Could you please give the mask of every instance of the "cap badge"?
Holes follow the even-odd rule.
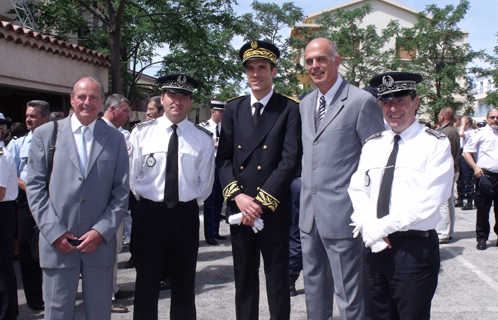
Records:
[[[389,75],[383,77],[382,82],[385,87],[389,88],[393,86],[395,82],[393,78]]]
[[[184,75],[180,75],[177,80],[178,84],[180,84],[182,87],[187,81],[187,80],[185,76]]]
[[[254,39],[251,43],[251,47],[254,49],[255,49],[259,46],[258,45],[257,41],[254,41]]]

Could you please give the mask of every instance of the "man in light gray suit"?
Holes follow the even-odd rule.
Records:
[[[83,279],[83,296],[86,319],[110,319],[110,302],[109,298],[112,294],[112,268],[116,255],[116,231],[127,209],[129,189],[128,174],[129,168],[126,145],[121,133],[96,119],[104,100],[102,86],[98,80],[92,77],[82,77],[75,82],[71,96],[71,104],[74,108],[74,115],[58,122],[58,127],[52,173],[50,174],[47,163],[51,161],[48,151],[53,142],[54,121],[39,127],[34,133],[29,154],[30,169],[27,178],[27,197],[35,220],[40,229],[40,261],[44,279],[45,319],[74,319],[74,309],[80,272]]]
[[[318,89],[307,95],[300,103],[302,122],[303,161],[302,166],[302,184],[299,227],[301,231],[304,279],[308,320],[332,319],[333,297],[335,293],[342,320],[364,319],[361,267],[361,255],[363,243],[353,238],[350,216],[353,211],[352,204],[347,191],[352,174],[356,171],[362,147],[368,137],[384,130],[381,109],[372,95],[346,82],[338,74],[341,59],[333,42],[323,38],[317,38],[309,43],[305,52],[305,60],[308,74]]]

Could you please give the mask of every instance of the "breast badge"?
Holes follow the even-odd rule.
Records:
[[[150,156],[149,154],[149,158],[148,156],[146,160],[146,165],[149,167],[153,167],[156,163],[156,159],[154,157],[152,153]]]

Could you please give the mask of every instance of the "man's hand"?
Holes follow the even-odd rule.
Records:
[[[86,233],[79,239],[84,241],[78,246],[76,248],[78,251],[86,253],[90,253],[96,250],[96,249],[104,239],[102,235],[95,230],[92,229]]]
[[[57,239],[54,241],[53,246],[60,251],[64,253],[68,253],[75,249],[70,243],[69,245],[68,239],[73,240],[78,240],[75,236],[68,232],[66,232]]]
[[[19,178],[17,178],[18,180],[18,187],[25,192],[26,192],[26,185],[25,181],[24,181]]]
[[[261,215],[263,212],[261,206],[254,202],[254,198],[251,197],[244,194],[240,194],[235,197],[236,205],[241,211],[242,215],[241,222],[245,225],[254,226],[254,220],[261,217]]]
[[[481,178],[484,174],[482,169],[476,166],[474,170],[474,174],[476,178]]]

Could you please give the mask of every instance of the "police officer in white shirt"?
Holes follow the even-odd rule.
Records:
[[[134,258],[137,274],[135,291],[134,320],[153,320],[158,318],[158,307],[159,285],[167,259],[171,280],[171,296],[170,319],[190,320],[196,318],[194,285],[196,265],[199,242],[199,206],[211,193],[214,175],[214,145],[209,131],[188,121],[187,116],[191,106],[193,91],[200,85],[196,80],[183,74],[174,74],[158,78],[162,85],[161,101],[165,111],[164,116],[141,123],[131,133],[130,168],[130,188],[139,201],[135,207],[134,222]]]
[[[418,108],[419,98],[416,93],[416,84],[423,79],[417,74],[392,72],[376,76],[370,81],[370,85],[378,88],[384,117],[392,129],[374,135],[368,139],[363,148],[358,169],[352,177],[348,191],[355,209],[351,217],[353,222],[355,237],[361,232],[366,248],[363,252],[363,272],[366,319],[430,319],[431,300],[436,289],[440,262],[438,238],[435,228],[440,219],[439,208],[448,200],[452,187],[454,167],[448,140],[444,135],[427,128],[416,121],[415,115]]]
[[[223,196],[222,189],[219,178],[218,170],[216,168],[213,187],[211,194],[204,202],[204,235],[207,243],[211,245],[216,245],[218,244],[217,240],[225,240],[227,237],[219,235],[219,226],[223,204]],[[211,132],[215,147],[215,156],[218,146],[219,138],[221,130],[223,116],[225,108],[226,102],[216,101],[211,101],[211,118],[200,125]]]
[[[486,243],[490,234],[489,213],[492,204],[494,204],[495,219],[498,221],[498,206],[495,204],[498,199],[498,109],[494,108],[488,111],[486,119],[488,124],[484,128],[471,135],[463,150],[463,155],[469,166],[473,169],[476,182],[476,187],[474,199],[477,210],[476,232],[477,244],[476,248],[479,250],[484,250],[488,247]],[[498,222],[496,222],[493,230],[498,235]],[[485,182],[491,183],[492,188],[486,188]],[[493,193],[488,189],[494,189]]]
[[[17,198],[18,192],[16,165],[10,152],[5,148],[3,139],[7,136],[7,124],[11,124],[11,119],[0,113],[0,301],[3,301],[0,305],[0,315],[3,315],[2,319],[16,319],[18,314],[17,290],[16,279],[13,267],[12,256],[12,243],[14,239],[16,228],[16,212],[12,202]]]

